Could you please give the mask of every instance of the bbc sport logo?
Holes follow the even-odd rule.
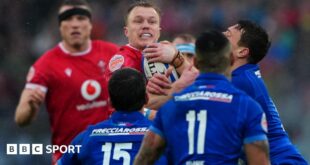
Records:
[[[53,154],[58,151],[63,154],[66,153],[79,153],[80,151],[81,145],[59,145],[61,146],[55,145],[45,145],[45,147],[44,148],[43,144],[6,144],[6,154],[9,155],[43,155],[44,153],[49,154]]]

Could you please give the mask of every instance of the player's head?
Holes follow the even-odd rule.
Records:
[[[172,42],[181,53],[186,57],[189,62],[193,63],[193,58],[195,54],[195,37],[190,34],[184,33],[185,34],[180,34],[175,37]]]
[[[84,0],[65,0],[61,5],[58,12],[58,17],[60,33],[64,42],[68,47],[72,47],[78,49],[85,47],[85,45],[87,45],[90,38],[92,28],[91,19],[91,10],[89,4]]]
[[[232,50],[234,61],[241,59],[245,59],[247,63],[255,64],[262,60],[265,56],[266,55],[271,44],[267,33],[263,28],[256,24],[252,22],[246,20],[242,20],[240,21],[234,25],[229,27],[224,33],[225,35],[229,40],[232,45]]]
[[[124,68],[118,70],[113,73],[111,78],[109,81],[108,88],[111,102],[113,107],[118,111],[125,111],[129,112],[134,111],[139,111],[147,101],[146,90],[146,82],[143,75],[138,71],[134,69],[130,68]]]
[[[125,17],[125,23],[124,32],[127,38],[130,45],[140,50],[143,50],[147,45],[155,42],[159,39],[161,27],[160,29],[160,11],[158,7],[151,3],[143,1],[137,1],[130,6]]]
[[[220,32],[213,30],[208,30],[210,31],[206,31],[199,36],[196,41],[196,55],[194,59],[195,66],[202,72],[206,73],[207,72],[212,72],[216,73],[225,74],[229,70],[230,62],[231,46],[227,38]]]

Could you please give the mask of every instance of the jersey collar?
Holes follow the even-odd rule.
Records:
[[[232,75],[235,75],[245,71],[245,70],[252,69],[258,69],[258,65],[256,64],[247,64],[243,65],[235,69],[232,73]]]
[[[117,111],[112,114],[111,118],[113,122],[117,123],[121,122],[122,123],[133,123],[139,120],[145,119],[144,115],[140,112],[139,111],[131,112],[123,112]]]
[[[61,50],[66,54],[73,56],[82,56],[88,54],[92,49],[92,45],[90,41],[88,42],[88,46],[89,44],[88,48],[84,51],[74,53],[70,53],[64,46],[63,42],[61,42],[58,44]]]
[[[137,51],[142,52],[140,50],[134,47],[129,44],[126,44],[126,46]]]
[[[210,80],[208,79],[215,80],[223,80],[228,81],[228,80],[224,75],[213,73],[200,73],[198,77],[197,78],[198,82],[200,80]]]

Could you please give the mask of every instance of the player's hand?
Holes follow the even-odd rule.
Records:
[[[185,68],[183,72],[182,73],[181,77],[177,80],[175,82],[175,86],[176,86],[178,91],[183,89],[188,86],[192,84],[198,76],[199,75],[199,71],[192,65],[188,66],[190,67]]]
[[[168,93],[167,89],[170,89],[171,87],[171,83],[168,78],[172,72],[172,69],[174,68],[169,67],[165,74],[166,75],[155,73],[152,78],[149,79],[148,83],[146,88],[149,93],[160,95],[167,95]]]
[[[144,56],[148,59],[149,62],[156,62],[171,63],[177,52],[176,48],[173,45],[173,44],[168,41],[163,41],[159,43],[153,43],[147,46],[143,51]]]
[[[43,92],[38,88],[34,89],[28,89],[32,91],[30,93],[29,91],[29,96],[27,97],[28,99],[29,107],[30,105],[31,109],[39,109],[39,107],[44,100],[45,98],[45,93]]]

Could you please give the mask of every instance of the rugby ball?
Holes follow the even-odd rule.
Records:
[[[147,79],[149,79],[156,73],[165,74],[170,65],[166,63],[156,62],[148,62],[148,60],[146,58],[142,57],[142,67],[144,71],[144,74]],[[172,82],[173,82],[179,78],[179,76],[175,68],[173,68],[172,74],[168,77],[171,83]]]

